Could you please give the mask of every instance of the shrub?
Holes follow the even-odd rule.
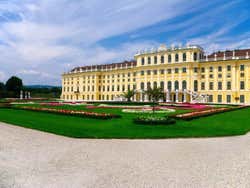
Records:
[[[0,108],[11,108],[11,104],[8,102],[0,102]]]
[[[149,116],[139,116],[141,117],[137,117],[134,119],[134,123],[138,124],[151,125],[169,125],[174,124],[176,123],[175,119],[167,117],[168,116],[163,117]]]

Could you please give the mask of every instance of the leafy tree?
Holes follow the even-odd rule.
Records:
[[[136,94],[136,91],[134,90],[130,90],[129,88],[129,90],[123,93],[122,96],[127,99],[127,102],[131,102],[131,98]]]
[[[5,96],[5,87],[4,83],[0,82],[0,98],[4,98]]]
[[[23,84],[21,79],[15,76],[11,76],[13,77],[9,78],[9,80],[7,81],[5,86],[9,96],[12,97],[19,97],[20,90],[23,88]]]
[[[153,104],[153,113],[155,113],[155,105],[158,101],[164,97],[164,93],[162,89],[163,88],[158,87],[160,88],[155,87],[153,88],[150,87],[145,91],[145,95],[146,93],[151,100],[152,100]]]

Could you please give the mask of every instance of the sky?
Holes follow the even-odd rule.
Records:
[[[75,67],[80,66],[119,62],[133,59],[134,54],[140,50],[155,48],[162,44],[166,44],[167,46],[193,44],[202,46],[207,54],[218,50],[250,48],[250,0],[212,0],[208,1],[200,0],[142,0],[138,1],[130,0],[93,0],[89,1],[85,0],[0,0],[0,82],[4,82],[12,75],[22,78],[25,85],[61,85],[61,74],[70,70]]]

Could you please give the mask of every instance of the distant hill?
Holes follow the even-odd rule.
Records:
[[[57,87],[55,88],[62,88],[60,86],[56,86],[46,85],[26,85],[25,88],[38,89],[42,89],[47,88],[48,89]]]

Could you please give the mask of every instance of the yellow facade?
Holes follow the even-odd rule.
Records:
[[[148,51],[140,52],[135,55],[135,61],[114,64],[83,67],[78,67],[69,72],[62,75],[62,99],[68,101],[112,101],[123,100],[121,94],[129,89],[134,89],[138,92],[133,98],[134,101],[149,101],[150,99],[143,92],[149,87],[162,87],[165,93],[165,97],[162,101],[171,102],[201,102],[233,104],[250,104],[250,60],[249,56],[250,50],[241,50],[220,52],[205,56],[202,48],[198,46],[176,47],[169,48],[162,46],[157,49]]]

